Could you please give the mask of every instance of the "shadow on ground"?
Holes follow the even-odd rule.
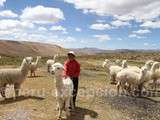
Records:
[[[38,78],[45,77],[47,76],[37,75],[35,76],[28,76],[28,78]]]
[[[33,96],[18,96],[16,99],[12,98],[7,98],[4,100],[0,101],[0,104],[9,104],[13,103],[18,102],[29,99],[41,100],[45,99],[43,97]]]
[[[93,120],[97,118],[98,116],[97,112],[95,112],[95,111],[83,108],[77,107],[74,112],[73,112],[71,116],[71,120],[85,120],[86,118],[91,118]],[[87,120],[88,120],[89,119],[87,119]]]

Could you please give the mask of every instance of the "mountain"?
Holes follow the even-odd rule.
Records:
[[[17,41],[4,40],[0,40],[0,55],[11,56],[44,56],[54,56],[55,54],[66,55],[66,54],[69,50],[73,50],[74,51],[79,55],[93,55],[101,53],[103,54],[108,53],[116,53],[137,52],[160,52],[160,50],[134,50],[124,49],[110,50],[106,50],[95,48],[82,48],[70,49],[66,49],[54,44],[50,44],[35,42]]]
[[[14,41],[4,40],[0,40],[0,55],[11,56],[38,56],[36,55],[45,56],[52,56],[56,54],[60,54],[62,55],[66,54],[68,50],[57,45],[43,43],[33,42],[28,42]]]
[[[89,48],[85,47],[87,48],[82,48],[70,49],[78,53],[90,55],[98,54],[99,53],[105,53],[109,52],[109,50],[105,50],[97,48]]]

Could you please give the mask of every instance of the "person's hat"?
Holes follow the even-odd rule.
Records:
[[[68,55],[71,54],[75,56],[75,52],[74,51],[70,51],[69,50]]]

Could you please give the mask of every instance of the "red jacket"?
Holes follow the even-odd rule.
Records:
[[[64,76],[75,77],[79,77],[80,73],[80,64],[75,60],[67,60],[64,64]]]

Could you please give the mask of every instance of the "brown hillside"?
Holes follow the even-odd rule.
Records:
[[[11,56],[38,56],[36,55],[45,56],[52,56],[58,53],[59,54],[64,55],[68,50],[61,47],[57,45],[41,43],[33,42],[26,42],[12,41],[0,40],[0,55]]]

